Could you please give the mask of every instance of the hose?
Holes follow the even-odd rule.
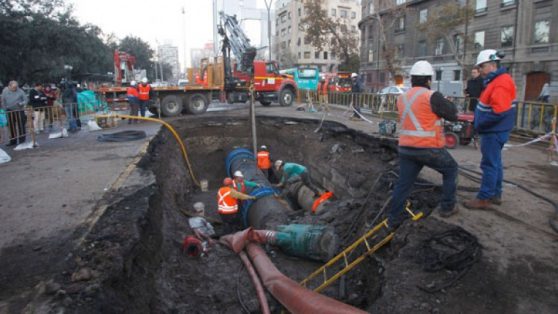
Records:
[[[122,131],[114,133],[108,134],[102,134],[97,137],[97,140],[101,142],[124,142],[138,140],[146,138],[146,135],[145,131],[129,130],[125,130],[127,131]]]
[[[182,155],[185,162],[188,170],[193,181],[196,186],[200,187],[200,183],[197,179],[195,175],[187,153],[186,147],[176,131],[171,125],[164,121],[160,119],[145,117],[134,116],[118,114],[112,114],[108,115],[97,115],[96,118],[106,118],[104,119],[113,118],[123,118],[127,119],[149,121],[159,123],[166,127],[172,134],[179,145],[181,149]]]
[[[261,312],[264,314],[270,314],[270,311],[266,296],[265,295],[264,289],[260,280],[254,269],[252,264],[244,251],[240,251],[239,255],[247,270],[253,283],[257,293],[257,297],[260,304]]]

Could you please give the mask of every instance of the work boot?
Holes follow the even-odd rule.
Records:
[[[493,209],[489,206],[493,203],[488,199],[483,200],[476,198],[463,203],[464,206],[469,209],[488,210]]]
[[[449,210],[445,210],[441,208],[440,208],[438,212],[441,217],[446,218],[458,213],[459,209],[459,207],[456,203],[453,208]]]
[[[496,196],[492,198],[491,197],[490,201],[492,204],[497,205],[498,205],[498,206],[502,204],[502,200],[501,196]]]

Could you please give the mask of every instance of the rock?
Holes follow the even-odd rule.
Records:
[[[61,289],[61,285],[53,280],[53,278],[46,283],[45,292],[45,294],[50,295],[52,295],[56,293]]]
[[[85,263],[80,256],[76,256],[74,260],[77,265],[81,267],[82,267],[86,264]]]
[[[73,300],[69,297],[65,297],[63,301],[62,302],[63,305],[66,306],[70,306],[72,304]]]
[[[88,285],[83,291],[83,294],[88,297],[91,297],[95,295],[100,289],[100,285],[98,284]]]
[[[33,251],[38,251],[42,250],[42,246],[37,246],[33,248]]]
[[[72,282],[81,281],[87,281],[91,279],[92,277],[92,273],[90,269],[86,267],[85,267],[83,268],[82,268],[78,271],[72,274],[71,279]]]

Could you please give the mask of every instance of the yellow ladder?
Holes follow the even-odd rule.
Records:
[[[321,291],[336,281],[340,277],[348,272],[364,260],[368,256],[372,254],[387,243],[393,239],[394,232],[390,233],[378,243],[374,244],[369,241],[382,227],[388,227],[387,218],[370,230],[363,236],[357,240],[339,254],[311,274],[300,283],[302,286],[307,287],[309,282],[315,279],[319,279],[318,275],[323,274],[323,281],[314,291],[319,292]],[[363,244],[365,245],[365,252],[352,261],[349,260],[352,252]],[[406,211],[411,215],[413,222],[423,217],[423,212],[416,214],[411,211],[407,202]],[[333,273],[336,266],[338,267],[342,267],[342,269],[329,278],[328,274],[328,270],[334,267],[329,273]]]

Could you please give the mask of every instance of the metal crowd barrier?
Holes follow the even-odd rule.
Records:
[[[300,103],[308,103],[310,99],[314,105],[323,102],[332,105],[336,105],[348,107],[360,105],[360,108],[373,116],[386,119],[398,119],[396,102],[398,95],[380,95],[372,93],[353,93],[329,92],[325,95],[316,91],[300,90],[297,94],[297,101]],[[536,135],[549,133],[552,129],[552,118],[558,118],[558,103],[553,104],[529,101],[517,102],[517,116],[515,128],[516,131],[522,131]],[[457,105],[459,112],[467,112],[472,99],[467,97],[447,97]]]

